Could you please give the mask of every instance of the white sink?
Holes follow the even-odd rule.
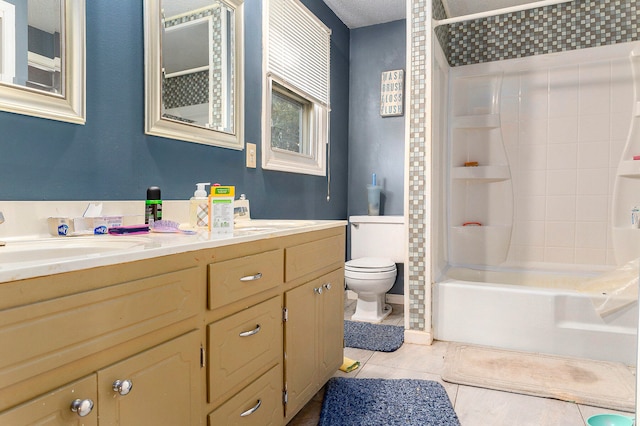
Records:
[[[56,259],[62,259],[72,257],[94,257],[108,253],[138,249],[142,249],[149,244],[148,240],[140,238],[124,237],[96,236],[92,237],[80,237],[46,238],[30,240],[23,240],[7,241],[5,246],[0,246],[0,264],[32,262],[45,262]]]

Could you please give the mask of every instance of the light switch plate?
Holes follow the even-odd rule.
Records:
[[[246,154],[246,167],[249,168],[256,168],[256,155],[257,157],[256,148],[256,144],[250,143],[246,143],[246,148],[245,146]]]

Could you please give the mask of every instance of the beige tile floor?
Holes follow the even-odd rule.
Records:
[[[405,344],[395,352],[387,353],[350,348],[345,348],[345,357],[360,361],[362,367],[350,373],[337,372],[335,376],[358,378],[405,378],[434,380],[443,384],[448,394],[460,421],[463,426],[544,426],[584,426],[587,418],[596,414],[607,413],[630,414],[546,398],[542,398],[448,383],[442,381],[440,376],[444,366],[444,355],[447,349],[447,342],[436,341],[430,346]],[[289,422],[289,426],[306,426],[317,425],[321,409],[323,391],[321,391]],[[393,305],[393,312],[383,323],[403,325],[404,317],[403,305]],[[355,300],[345,300],[345,319],[350,319],[355,309]]]

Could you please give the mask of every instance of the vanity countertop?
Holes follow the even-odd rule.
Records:
[[[213,235],[206,231],[200,231],[192,235],[176,233],[153,233],[121,236],[105,235],[70,237],[17,238],[5,239],[6,245],[0,248],[0,283],[128,262],[235,244],[344,226],[349,222],[345,220],[251,220],[238,224],[232,235]]]

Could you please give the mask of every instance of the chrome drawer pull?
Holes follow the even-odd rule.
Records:
[[[87,416],[92,411],[94,404],[91,399],[85,399],[83,400],[79,399],[75,399],[72,403],[70,407],[71,411],[77,414],[81,417]]]
[[[247,276],[240,278],[240,281],[245,282],[250,281],[254,281],[259,279],[262,278],[262,273],[258,273],[256,274],[251,276]]]
[[[245,417],[250,415],[257,411],[260,408],[261,404],[261,400],[258,400],[256,405],[250,409],[240,414],[241,417]]]
[[[248,331],[246,331],[239,333],[240,338],[241,337],[248,337],[257,334],[260,330],[261,328],[259,324],[257,324],[255,329]]]

